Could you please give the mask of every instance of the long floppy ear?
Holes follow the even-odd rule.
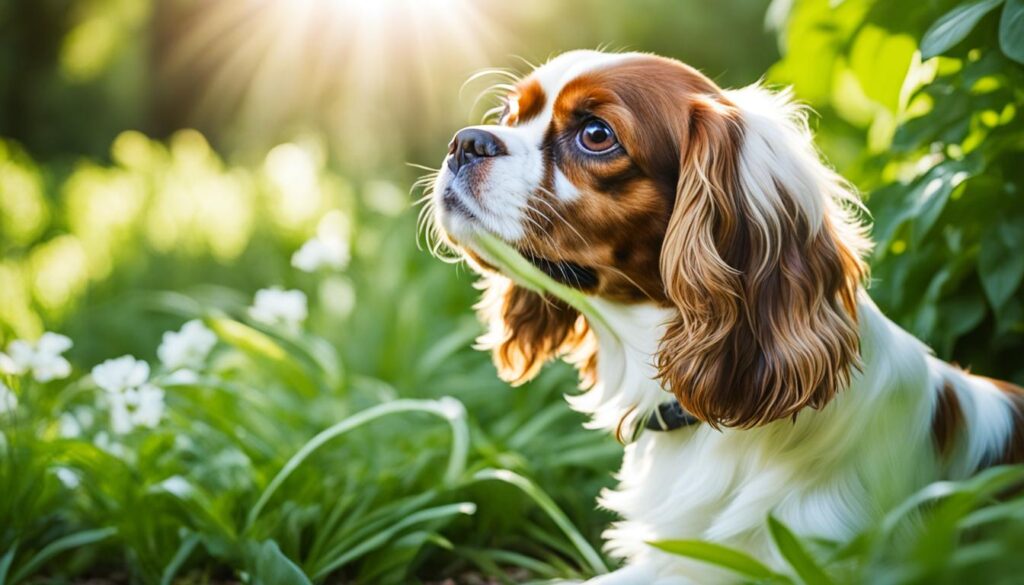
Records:
[[[479,283],[484,293],[476,309],[487,330],[477,341],[477,349],[490,350],[500,377],[514,385],[520,385],[532,379],[547,361],[561,357],[574,364],[580,372],[582,387],[592,386],[596,370],[596,342],[583,316],[573,308],[555,298],[537,293],[512,283],[509,279],[498,275],[488,275]]]
[[[851,367],[859,366],[856,292],[866,273],[861,257],[868,245],[857,222],[847,212],[854,197],[842,179],[821,163],[813,146],[804,114],[784,95],[753,87],[694,100],[684,134],[677,197],[662,251],[661,268],[667,293],[679,314],[669,325],[658,352],[659,377],[688,411],[713,425],[746,428],[793,416],[804,407],[822,408],[849,380]]]

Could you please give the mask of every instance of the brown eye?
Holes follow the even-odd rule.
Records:
[[[585,151],[592,154],[597,154],[606,152],[618,145],[617,141],[613,131],[604,121],[597,119],[593,119],[583,127],[578,136],[578,142],[581,148]]]

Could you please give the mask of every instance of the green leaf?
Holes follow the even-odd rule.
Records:
[[[891,34],[876,25],[867,25],[857,34],[849,53],[850,67],[854,73],[865,95],[895,114],[899,110],[901,90],[915,51],[917,47],[914,39],[906,34]]]
[[[1019,250],[1019,238],[1012,238],[1014,227],[1001,224],[996,226],[983,236],[978,261],[978,272],[985,292],[994,310],[1003,306],[1019,287],[1024,279],[1024,257]]]
[[[261,544],[251,543],[249,547],[249,564],[253,579],[253,585],[312,585],[311,581],[299,567],[281,551],[277,543],[273,540],[267,540]]]
[[[788,578],[775,572],[751,556],[743,552],[718,544],[696,540],[667,540],[647,542],[652,546],[666,552],[677,555],[702,561],[709,564],[724,568],[753,579],[788,582]]]
[[[172,585],[175,577],[192,552],[201,540],[199,534],[192,534],[185,538],[182,542],[174,556],[165,568],[161,576],[160,585]]]
[[[998,6],[1004,0],[979,0],[958,6],[938,19],[923,36],[920,46],[923,59],[928,59],[941,54],[948,50],[964,39],[973,29],[981,18]]]
[[[313,569],[315,579],[322,579],[339,568],[385,545],[403,531],[418,524],[434,522],[443,522],[459,515],[472,515],[476,513],[476,505],[470,502],[459,502],[418,511],[396,521],[367,537],[354,546],[350,547],[343,551],[337,551],[339,555],[329,555]]]
[[[550,496],[529,479],[508,470],[486,469],[478,472],[473,476],[475,480],[496,480],[508,483],[518,488],[536,502],[562,531],[576,548],[595,574],[603,574],[609,572],[600,556],[590,545],[584,537]]]
[[[787,527],[771,514],[768,519],[769,530],[773,541],[780,552],[804,583],[808,585],[816,585],[820,584],[829,585],[833,582],[818,563],[814,560],[798,537]]]
[[[238,321],[228,318],[215,317],[206,319],[205,323],[213,330],[222,341],[237,348],[252,357],[256,363],[265,365],[283,382],[309,396],[316,395],[317,389],[315,384],[281,344],[267,334]]]
[[[6,585],[7,581],[7,575],[17,550],[17,543],[15,543],[7,552],[0,560],[0,585]]]
[[[116,534],[115,528],[105,528],[103,529],[89,530],[76,533],[57,539],[46,546],[35,555],[12,576],[10,583],[14,584],[30,576],[39,569],[45,566],[50,559],[64,552],[98,542]]]
[[[431,414],[444,419],[448,422],[452,432],[452,444],[448,467],[444,479],[446,484],[454,483],[461,475],[465,467],[469,441],[469,432],[465,419],[465,409],[461,402],[447,397],[439,400],[397,400],[369,408],[349,417],[322,431],[306,442],[300,450],[288,460],[284,466],[271,480],[247,516],[246,529],[250,528],[276,491],[293,472],[313,453],[335,438],[383,416],[407,412],[421,412]]]
[[[1001,16],[999,30],[999,43],[1004,54],[1018,63],[1024,64],[1024,0],[1007,0]]]

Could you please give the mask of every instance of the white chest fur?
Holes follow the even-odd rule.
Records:
[[[916,490],[941,475],[931,442],[931,415],[935,404],[933,359],[922,344],[884,318],[866,295],[861,296],[860,319],[863,368],[852,377],[851,385],[822,410],[802,410],[794,420],[782,420],[750,430],[714,429],[705,424],[669,432],[646,432],[626,447],[618,487],[601,495],[600,503],[623,518],[605,532],[608,552],[669,583],[684,576],[702,583],[730,579],[724,573],[659,552],[645,542],[664,539],[703,539],[735,545],[769,563],[779,565],[766,532],[766,519],[770,512],[802,535],[841,539],[849,537]],[[671,398],[655,381],[654,355],[669,311],[651,306],[621,306],[595,301],[606,320],[606,327],[595,326],[600,344],[598,382],[592,390],[569,399],[573,407],[592,416],[591,427],[612,430],[633,425],[658,404]]]

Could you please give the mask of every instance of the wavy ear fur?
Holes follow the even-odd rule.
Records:
[[[859,338],[856,319],[856,290],[866,274],[861,256],[868,246],[858,223],[847,215],[845,204],[855,200],[841,178],[822,164],[812,144],[803,112],[789,102],[788,96],[755,87],[697,99],[691,105],[682,148],[677,197],[662,251],[661,267],[667,294],[679,315],[669,324],[657,357],[660,378],[688,411],[714,425],[747,428],[792,416],[806,406],[820,408],[849,383],[850,369],[859,363]]]
[[[537,293],[517,285],[503,276],[491,275],[482,280],[479,285],[485,292],[476,307],[479,317],[488,329],[477,341],[477,349],[491,350],[493,360],[502,379],[517,386],[532,379],[546,362],[563,356],[579,369],[583,388],[592,386],[596,372],[596,341],[583,316],[573,308],[558,299]]]

